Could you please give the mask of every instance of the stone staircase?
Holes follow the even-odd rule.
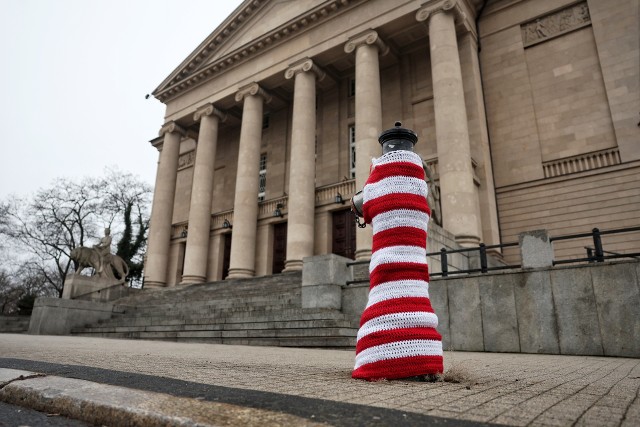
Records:
[[[302,309],[301,304],[301,272],[292,272],[258,278],[229,280],[217,282],[160,289],[147,289],[135,295],[116,300],[112,318],[95,324],[72,329],[72,335],[116,338],[184,341],[231,344],[305,347],[354,348],[358,323],[336,309]]]
[[[0,316],[0,333],[25,333],[28,331],[30,318],[29,316]]]

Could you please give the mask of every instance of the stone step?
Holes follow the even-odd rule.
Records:
[[[252,330],[285,329],[325,328],[330,327],[357,329],[357,325],[350,320],[340,319],[293,319],[289,320],[259,321],[247,322],[205,323],[175,321],[173,322],[165,321],[161,323],[135,324],[128,322],[114,322],[89,326],[82,328],[74,328],[71,333],[90,332],[127,332],[129,327],[133,331],[171,331],[194,330]]]
[[[235,333],[231,331],[166,331],[162,332],[142,331],[99,332],[95,333],[82,332],[81,336],[151,340],[197,342],[204,342],[214,344],[255,345],[290,347],[314,347],[343,348],[354,349],[356,342],[356,335],[350,330],[345,330],[328,328],[317,330],[310,334],[308,330],[303,333],[294,334],[283,331],[263,331],[259,333],[255,331],[236,331],[242,333]]]
[[[0,316],[0,333],[22,333],[28,330],[29,326],[30,316]]]
[[[301,296],[288,294],[275,297],[262,297],[230,298],[221,300],[210,298],[201,298],[196,301],[177,301],[169,303],[157,304],[129,305],[122,307],[133,308],[137,310],[156,310],[179,309],[185,308],[190,309],[195,309],[201,307],[238,307],[250,305],[274,305],[288,303],[301,304]]]
[[[187,285],[168,288],[152,289],[147,289],[141,290],[137,295],[129,296],[118,301],[125,305],[136,305],[135,302],[141,302],[150,303],[156,300],[166,300],[166,302],[176,301],[182,299],[186,300],[195,299],[204,296],[219,295],[223,297],[229,295],[240,295],[258,292],[268,293],[278,291],[293,290],[300,287],[301,279],[301,272],[294,272],[256,278],[238,279],[221,281],[202,284]]]
[[[143,290],[139,296],[123,298],[117,301],[127,305],[138,305],[141,303],[155,305],[168,304],[176,302],[195,302],[203,300],[220,300],[235,299],[240,300],[250,298],[276,298],[280,296],[300,296],[301,292],[300,283],[293,287],[264,289],[242,290],[230,290],[222,292],[215,290],[211,290],[204,292],[173,292],[168,291],[160,294],[145,294]]]
[[[294,309],[277,311],[257,311],[241,313],[194,315],[158,316],[148,317],[141,316],[133,317],[125,315],[116,316],[109,319],[100,321],[97,325],[106,326],[124,326],[128,325],[137,326],[165,325],[198,324],[239,323],[256,323],[305,320],[320,320],[351,321],[349,317],[341,313],[334,310],[305,310],[298,308]]]
[[[327,325],[316,324],[313,328],[298,328],[287,326],[268,328],[247,328],[227,329],[225,325],[208,325],[207,329],[199,328],[191,328],[198,325],[187,325],[140,327],[133,326],[111,327],[93,327],[81,329],[76,329],[71,332],[75,335],[94,334],[129,333],[147,333],[154,334],[158,333],[167,334],[173,336],[180,332],[216,332],[210,336],[217,336],[225,338],[252,337],[277,337],[320,336],[342,336],[355,337],[357,334],[357,329],[346,326],[342,327]]]
[[[162,300],[128,302],[125,304],[120,300],[117,301],[117,305],[127,307],[134,307],[138,309],[150,308],[163,309],[179,307],[194,307],[212,305],[217,305],[236,306],[253,304],[255,305],[286,302],[293,302],[299,304],[301,303],[301,290],[295,292],[282,292],[271,294],[239,295],[223,297],[208,295],[197,296],[192,299],[187,299],[177,298],[173,300],[170,298]]]
[[[242,279],[158,289],[148,289],[114,302],[116,312],[111,319],[71,330],[73,335],[155,340],[190,341],[231,344],[310,347],[354,348],[358,327],[357,323],[339,311],[327,309],[301,309],[301,272],[295,272],[259,278]]]
[[[301,305],[288,303],[288,304],[257,305],[224,307],[211,306],[207,308],[202,308],[191,310],[187,308],[174,308],[165,310],[145,309],[125,310],[124,315],[128,317],[152,317],[163,316],[200,315],[210,315],[214,314],[221,315],[228,315],[234,313],[240,313],[260,311],[271,311],[276,312],[291,309],[299,309]]]
[[[185,332],[167,333],[137,332],[102,334],[79,334],[83,336],[122,339],[156,340],[167,341],[202,342],[202,343],[236,345],[245,345],[289,347],[331,348],[352,350],[357,342],[355,337],[330,336],[320,337],[237,337],[225,337],[217,336],[215,331],[183,331]]]

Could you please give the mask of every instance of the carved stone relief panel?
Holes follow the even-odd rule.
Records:
[[[192,150],[179,156],[178,163],[178,170],[183,169],[189,167],[193,165],[195,160],[195,155],[196,151]]]
[[[591,21],[587,2],[581,2],[558,11],[537,18],[531,21],[521,24],[521,28],[523,43],[525,47],[539,43],[576,29],[589,25]]]

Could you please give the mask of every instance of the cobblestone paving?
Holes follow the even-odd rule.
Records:
[[[206,384],[287,394],[395,409],[443,417],[520,426],[640,426],[640,359],[598,357],[458,352],[445,352],[445,369],[450,377],[461,381],[429,383],[398,381],[382,381],[371,383],[350,379],[355,354],[349,351],[237,346],[208,344],[118,340],[77,337],[59,337],[0,334],[0,357],[14,358],[93,367],[161,376]]]

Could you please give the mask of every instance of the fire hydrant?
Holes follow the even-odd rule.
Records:
[[[425,179],[422,159],[413,150],[418,138],[416,133],[396,122],[395,127],[382,132],[379,138],[383,154],[380,158],[372,160],[371,172],[362,192],[357,193],[351,200],[352,208],[357,217],[362,217],[365,224],[370,224],[373,229],[372,255],[369,268],[370,284],[368,303],[362,315],[357,338],[355,367],[352,378],[369,380],[411,378],[423,380],[434,380],[438,374],[443,372],[443,357],[441,336],[437,331],[438,319],[431,305],[428,292],[429,277],[426,253],[427,232],[430,210],[427,201],[428,188]]]

